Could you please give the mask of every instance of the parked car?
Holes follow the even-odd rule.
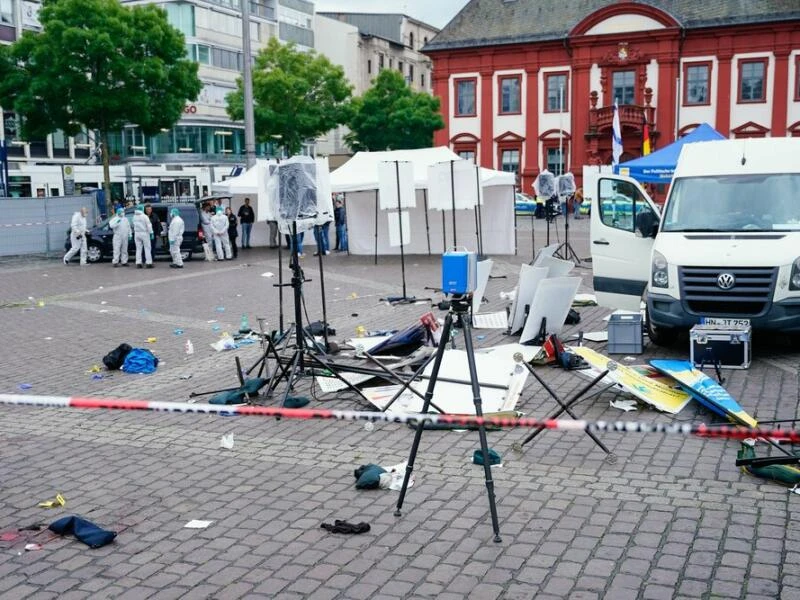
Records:
[[[528,195],[523,193],[517,192],[515,195],[515,212],[519,215],[530,215],[536,212],[537,203],[535,199]]]
[[[173,208],[178,208],[185,225],[185,230],[181,246],[182,260],[191,260],[193,253],[203,253],[204,235],[200,226],[198,210],[194,204],[180,204],[152,203],[153,211],[158,217],[162,224],[162,235],[156,237],[155,254],[154,259],[170,256],[167,232],[169,211]],[[97,225],[91,228],[87,235],[87,260],[91,263],[113,258],[113,232],[109,226],[109,220],[105,219]],[[135,246],[134,239],[129,239],[128,251],[132,261],[135,256]],[[68,229],[65,241],[65,250],[71,247],[70,236]],[[134,210],[132,207],[125,210],[126,217],[132,219]]]

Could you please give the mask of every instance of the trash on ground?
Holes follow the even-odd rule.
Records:
[[[266,272],[261,274],[262,277],[270,278],[274,277],[274,273],[270,272]]]
[[[53,500],[43,501],[38,504],[38,507],[43,508],[51,508],[62,507],[66,505],[66,501],[64,497],[59,492]]]
[[[491,466],[502,466],[502,459],[500,455],[494,450],[492,448],[488,448],[489,464]],[[484,465],[484,456],[482,451],[483,450],[479,449],[474,451],[472,459],[472,462],[477,465]]]
[[[225,307],[223,306],[218,306],[215,308],[216,312],[220,312],[220,313],[225,311]]]
[[[191,374],[187,374],[189,375],[181,375],[179,378],[182,380],[187,380],[192,378],[194,376]]]
[[[220,443],[220,447],[224,449],[233,449],[234,445],[234,434],[230,433],[222,436]]]
[[[149,374],[154,372],[159,364],[159,360],[150,350],[138,348],[133,348],[127,355],[121,368],[125,373],[134,373]]]
[[[95,364],[86,371],[87,374],[100,373],[101,369],[99,365]]]
[[[211,347],[218,352],[229,350],[237,349],[238,346],[231,336],[224,336],[214,343],[210,344]]]
[[[201,520],[193,519],[184,525],[184,528],[195,529],[204,529],[214,522],[213,521],[207,520]]]
[[[100,304],[102,305],[106,305],[107,303],[107,301],[101,301]]]
[[[42,545],[37,543],[29,543],[24,546],[25,551],[35,551],[40,550],[42,549]]]
[[[612,408],[616,408],[625,412],[633,411],[637,410],[637,406],[635,400],[626,400],[622,399],[620,400],[610,400],[609,404]]]
[[[32,388],[33,387],[32,384],[26,383],[21,383],[17,385],[17,388],[20,390],[27,390]]]
[[[184,349],[186,354],[189,355],[194,354],[194,348],[192,343],[191,340],[187,339],[186,343],[184,345]]]
[[[155,343],[157,342],[157,338],[155,337],[150,337],[146,338],[146,340],[147,343]]]
[[[179,328],[177,328],[173,330],[174,335],[182,335],[184,332],[185,331]]]
[[[365,522],[361,522],[354,524],[341,520],[335,520],[334,524],[324,523],[320,524],[322,528],[332,533],[360,534],[365,533],[370,531],[370,525]]]

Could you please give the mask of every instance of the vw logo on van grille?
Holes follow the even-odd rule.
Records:
[[[736,282],[735,276],[731,273],[721,273],[717,278],[717,286],[721,289],[728,290],[734,287]]]

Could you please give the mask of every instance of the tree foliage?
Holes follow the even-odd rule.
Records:
[[[372,86],[362,97],[353,100],[353,115],[348,124],[351,132],[346,139],[351,148],[356,151],[365,150],[373,151],[422,148],[432,146],[434,131],[444,127],[444,123],[439,111],[439,99],[422,92],[415,92],[406,83],[401,73],[390,69],[385,69],[380,71]]]
[[[334,65],[325,57],[312,52],[303,52],[296,49],[293,44],[283,45],[275,38],[271,38],[266,46],[257,56],[253,70],[254,124],[256,136],[261,142],[276,141],[285,147],[290,154],[298,154],[304,141],[317,137],[346,122],[350,114],[351,87],[346,79],[342,68]],[[237,91],[227,95],[227,112],[233,120],[243,120],[244,114],[242,78],[237,81]]]
[[[123,7],[118,0],[45,0],[38,16],[42,26],[41,33],[25,32],[20,40],[0,52],[0,104],[13,109],[21,116],[21,133],[28,139],[40,138],[58,129],[75,136],[83,127],[100,132],[105,141],[109,132],[129,124],[138,125],[147,134],[156,134],[160,129],[170,127],[181,117],[186,101],[196,98],[203,86],[197,76],[197,65],[186,58],[184,35],[168,23],[166,12],[154,5]],[[104,167],[108,162],[108,146],[104,144]]]

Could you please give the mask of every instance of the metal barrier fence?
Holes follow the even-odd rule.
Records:
[[[98,213],[94,196],[90,195],[77,196],[52,197],[44,198],[0,198],[0,256],[11,256],[37,254],[63,253],[67,234],[73,214],[85,205],[88,209],[87,223],[90,227],[95,223]]]

